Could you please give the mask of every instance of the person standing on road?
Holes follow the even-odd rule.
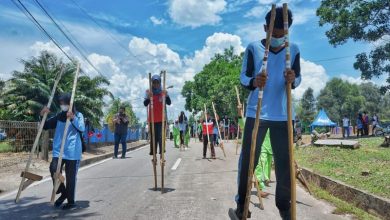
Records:
[[[184,148],[184,142],[187,124],[187,118],[184,113],[184,111],[182,111],[178,119],[179,124],[180,138],[180,145],[182,146],[179,146]]]
[[[259,88],[263,89],[262,107],[260,117],[261,120],[257,137],[257,144],[254,158],[257,165],[260,154],[262,145],[268,129],[269,130],[271,144],[275,161],[275,171],[277,183],[275,198],[276,205],[283,220],[291,219],[290,207],[291,197],[290,172],[289,150],[287,122],[287,103],[286,84],[291,84],[293,89],[299,86],[301,80],[300,57],[300,52],[297,45],[289,42],[290,53],[292,68],[286,72],[285,64],[286,60],[286,54],[283,15],[283,7],[277,7],[274,28],[271,37],[267,71],[267,74],[261,74],[262,62],[265,50],[265,39],[251,43],[247,47],[244,54],[240,78],[241,84],[250,91],[247,103],[246,119],[241,153],[238,164],[238,190],[236,198],[237,207],[235,211],[237,217],[242,219],[243,215],[249,174],[249,170],[250,152],[252,141],[252,133],[255,123],[255,118],[259,93]],[[271,11],[266,14],[266,23],[263,27],[267,31],[270,23]],[[292,14],[290,10],[288,12],[288,28],[292,23]],[[247,217],[251,217],[249,211]]]
[[[118,113],[114,116],[113,122],[115,127],[114,137],[115,141],[114,146],[114,154],[113,158],[116,159],[118,158],[118,153],[119,143],[123,144],[122,145],[122,153],[121,158],[124,159],[126,154],[127,149],[126,142],[128,129],[129,119],[125,111],[125,106],[121,106]]]
[[[208,113],[206,113],[206,118],[205,120],[203,115],[202,121],[202,125],[203,131],[202,130],[203,136],[203,159],[206,159],[207,153],[208,144],[210,144],[211,152],[211,155],[212,159],[216,159],[215,151],[213,141],[213,129],[214,125],[213,121],[210,117]],[[210,143],[209,142],[210,140]]]
[[[57,169],[58,159],[60,155],[60,149],[65,128],[66,120],[69,119],[71,124],[69,125],[64,147],[61,166],[61,173],[65,164],[66,185],[61,182],[56,194],[61,194],[59,198],[55,202],[55,207],[60,207],[66,199],[68,203],[63,206],[64,210],[76,208],[75,198],[77,175],[80,163],[82,151],[82,142],[80,133],[84,132],[85,130],[84,118],[82,113],[76,110],[75,106],[73,106],[72,112],[68,112],[70,104],[71,95],[67,93],[59,96],[59,101],[61,112],[44,122],[44,129],[55,129],[55,132],[53,140],[52,160],[50,164],[50,172],[54,185],[54,176]],[[41,116],[45,113],[49,113],[51,111],[46,107],[44,107],[41,112]]]
[[[170,123],[169,128],[169,139],[172,140],[173,140],[173,136],[174,124],[172,123]]]
[[[152,75],[152,91],[146,90],[146,96],[144,100],[144,106],[148,106],[149,110],[148,121],[151,127],[152,123],[154,125],[154,135],[152,129],[149,129],[150,136],[154,139],[155,147],[156,149],[158,144],[159,153],[161,156],[162,151],[162,109],[167,106],[163,106],[163,96],[166,96],[165,101],[166,105],[171,105],[171,100],[166,90],[162,90],[161,83],[161,79],[160,75]],[[150,141],[150,155],[153,155],[153,141]],[[151,96],[153,99],[153,113],[150,107],[150,100]],[[152,113],[154,121],[152,122]],[[157,153],[157,148],[156,151]]]
[[[348,117],[346,116],[348,115],[344,115],[344,118],[342,119],[343,123],[343,135],[344,139],[345,137],[349,138],[350,134],[349,125],[350,127],[350,121]],[[345,134],[346,132],[346,136]]]

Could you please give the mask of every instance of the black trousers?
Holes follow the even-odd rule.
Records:
[[[208,138],[206,133],[204,136],[203,134],[203,157],[206,157],[207,155],[208,142],[210,142],[207,140],[211,139],[210,140],[211,156],[214,157],[215,157],[215,151],[213,142],[214,138],[212,134],[211,135],[210,133]]]
[[[77,178],[77,174],[79,166],[79,160],[70,160],[62,159],[61,168],[61,174],[62,172],[63,167],[65,164],[66,186],[62,183],[60,185],[56,193],[57,194],[61,194],[61,197],[66,198],[68,202],[68,203],[72,204],[75,203],[75,191]],[[50,171],[52,179],[54,185],[54,178],[53,178],[55,174],[57,169],[58,159],[57,157],[53,157],[51,162],[50,165]]]
[[[184,131],[180,130],[180,144],[183,145],[184,145]]]
[[[152,129],[152,125],[150,122],[149,126],[150,128],[149,130],[150,134],[150,138],[154,138],[155,147],[156,151],[156,155],[157,153],[157,147],[158,145],[159,153],[160,155],[162,151],[162,122],[157,122],[159,123],[154,123],[154,135]],[[151,139],[150,144],[150,155],[153,155],[153,143]]]
[[[262,144],[268,128],[270,132],[270,139],[272,147],[275,164],[276,184],[276,193],[275,200],[277,208],[281,211],[289,210],[291,197],[290,193],[291,189],[290,184],[290,167],[289,156],[288,139],[287,122],[267,121],[261,120],[257,137],[257,141],[255,155],[255,160],[254,165],[258,164]],[[250,154],[250,150],[252,139],[252,133],[254,126],[255,118],[247,118],[245,124],[241,155],[240,156],[238,174],[238,193],[236,197],[236,201],[238,206],[244,207],[245,199],[247,188]],[[254,172],[256,166],[254,166],[252,172]]]

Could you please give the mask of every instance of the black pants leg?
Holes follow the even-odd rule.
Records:
[[[77,160],[65,160],[65,167],[66,179],[66,183],[67,199],[69,204],[74,204],[75,202],[75,193],[77,177],[77,174],[79,166],[79,161]]]
[[[56,172],[57,169],[58,159],[57,157],[53,157],[51,162],[49,168],[51,175],[53,183],[54,186],[54,176]],[[57,190],[56,194],[60,194],[65,196],[67,194],[65,186],[63,183],[60,183],[58,190]],[[66,161],[62,160],[60,172],[62,173],[63,165],[64,167],[65,162]]]
[[[161,154],[162,150],[162,123],[160,122],[156,123],[154,123],[154,135],[152,129],[150,131],[150,137],[153,138],[154,138],[155,147],[156,151],[156,154],[159,153]],[[150,143],[150,155],[153,155],[153,144],[151,140]],[[157,147],[158,145],[159,152],[157,152]],[[151,123],[150,126],[151,128]]]
[[[61,172],[62,174],[62,169],[65,164],[65,167],[66,186],[62,183],[61,183],[57,192],[57,194],[61,193],[61,196],[65,196],[70,204],[73,204],[75,201],[75,191],[77,176],[77,174],[79,166],[79,161],[77,160],[67,160],[63,159],[61,165]],[[50,170],[52,178],[54,185],[54,178],[53,178],[57,168],[58,158],[53,158],[51,163],[50,166]]]
[[[267,129],[270,129],[270,136],[275,162],[275,169],[277,184],[275,202],[279,210],[284,211],[290,209],[290,168],[288,146],[287,123],[284,122],[265,121],[261,120],[259,129],[256,140],[255,160],[254,164],[258,164],[258,161],[261,150],[261,146],[265,137]],[[242,148],[239,164],[239,172],[238,194],[236,200],[238,206],[244,207],[245,199],[247,188],[250,154],[250,150],[252,139],[252,133],[254,126],[255,118],[247,118],[245,124]],[[252,172],[256,169],[254,165]]]
[[[203,157],[206,157],[207,155],[207,151],[209,140],[210,139],[211,156],[214,157],[215,157],[215,153],[213,141],[213,135],[209,135],[209,138],[207,135],[203,135]]]

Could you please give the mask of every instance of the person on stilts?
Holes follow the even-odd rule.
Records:
[[[162,90],[161,83],[161,79],[160,75],[152,75],[152,91],[148,90],[146,92],[146,96],[144,100],[144,106],[149,106],[149,117],[148,115],[149,129],[151,138],[155,138],[154,139],[156,153],[158,144],[159,153],[161,156],[162,148],[162,111],[163,105],[162,107],[163,102],[162,98],[165,93],[166,100],[166,105],[171,105],[171,100],[167,92]],[[153,97],[153,113],[150,109],[150,98]],[[152,120],[151,114],[153,114],[154,122],[153,120],[154,128],[154,135],[152,132],[153,130],[151,129],[152,123],[151,118]],[[153,146],[151,140],[150,147],[150,155],[153,155]]]
[[[68,112],[71,98],[70,94],[66,93],[59,97],[59,101],[61,112],[44,122],[45,123],[43,129],[55,129],[55,132],[53,140],[53,157],[49,168],[54,184],[54,178],[57,168],[58,160],[60,153],[61,144],[64,132],[66,120],[69,119],[71,124],[68,128],[67,137],[64,146],[64,150],[63,152],[60,172],[65,165],[66,184],[60,183],[59,187],[55,194],[60,194],[60,197],[55,201],[54,206],[59,208],[66,199],[67,203],[62,207],[64,210],[76,208],[75,198],[77,175],[80,163],[82,152],[82,142],[80,132],[84,132],[85,128],[83,113],[77,111],[74,105],[71,112]],[[51,111],[46,107],[41,110],[41,115],[42,115]]]
[[[212,159],[216,159],[215,151],[213,141],[213,128],[214,124],[212,119],[210,118],[209,113],[205,113],[206,116],[204,116],[202,120],[202,124],[203,132],[202,130],[203,136],[203,159],[206,159],[208,145],[210,145],[211,151],[211,157]]]
[[[300,53],[297,44],[290,43],[290,51],[292,68],[286,72],[286,60],[285,39],[283,17],[283,8],[279,6],[276,10],[275,22],[270,43],[270,50],[268,56],[268,65],[266,74],[261,74],[262,62],[265,49],[265,40],[254,42],[249,44],[245,51],[240,78],[241,84],[250,91],[247,104],[246,113],[246,119],[243,137],[242,149],[238,164],[238,190],[236,198],[237,207],[235,213],[238,218],[243,219],[244,208],[248,184],[250,153],[250,148],[252,141],[252,131],[254,128],[256,111],[258,99],[259,88],[263,89],[259,129],[257,135],[257,144],[255,152],[255,164],[258,164],[258,160],[260,155],[262,145],[267,132],[269,130],[272,149],[274,154],[276,178],[277,182],[275,200],[279,213],[283,220],[287,220],[291,219],[290,206],[291,196],[289,147],[287,114],[287,103],[286,84],[291,84],[293,89],[297,87],[301,83],[300,64]],[[263,28],[267,31],[270,23],[271,11],[266,14],[266,24]],[[292,13],[288,10],[288,28],[292,23]],[[245,217],[250,217],[250,211]]]

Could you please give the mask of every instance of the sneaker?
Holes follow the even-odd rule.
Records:
[[[203,159],[206,159],[206,156],[203,156]]]
[[[66,197],[64,194],[60,194],[62,195],[55,201],[54,205],[56,208],[60,207],[63,203],[65,201]]]
[[[64,210],[73,210],[77,208],[76,204],[74,203],[69,203],[65,204],[62,208]]]
[[[284,211],[280,211],[279,209],[279,213],[282,219],[283,220],[289,220],[291,219],[291,215],[290,210],[291,209]]]
[[[118,159],[118,157],[117,156],[113,156],[113,159]]]
[[[125,159],[126,157],[125,156],[121,156],[121,159]]]

